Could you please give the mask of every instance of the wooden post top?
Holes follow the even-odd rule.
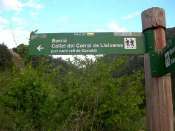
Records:
[[[150,8],[144,11],[143,10],[141,17],[142,15],[142,27],[143,31],[147,29],[159,27],[161,27],[165,28],[166,26],[165,16],[165,12],[164,9],[157,7],[152,7],[154,8]]]

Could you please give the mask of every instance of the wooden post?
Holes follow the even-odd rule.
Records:
[[[147,110],[146,108],[147,114],[147,119],[148,131],[173,131],[173,109],[172,98],[171,83],[171,79],[170,74],[164,75],[166,76],[156,77],[152,77],[151,72],[150,53],[146,53],[144,57],[145,82],[146,83],[145,88],[146,96]],[[142,21],[143,33],[148,32],[146,31],[152,30],[154,33],[154,49],[155,53],[159,54],[162,53],[163,48],[165,48],[166,44],[165,27],[166,29],[165,18],[165,13],[163,9],[156,7],[145,10],[142,14]],[[151,44],[149,43],[144,43],[147,44]]]

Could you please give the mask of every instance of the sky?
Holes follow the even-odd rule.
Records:
[[[141,16],[141,12],[148,8],[155,7],[160,7],[164,9],[166,13],[166,19],[167,27],[175,27],[175,0],[0,0],[0,43],[4,43],[6,45],[10,48],[15,47],[21,43],[28,44],[29,36],[30,32],[38,29],[38,33],[47,33],[80,32],[142,32]]]

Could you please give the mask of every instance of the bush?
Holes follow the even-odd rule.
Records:
[[[48,130],[75,131],[73,130],[82,131],[126,131],[138,131],[144,128],[144,105],[143,107],[144,99],[143,76],[143,70],[137,70],[131,74],[125,75],[113,76],[113,73],[121,70],[128,58],[126,57],[120,57],[110,62],[105,62],[101,57],[94,62],[87,59],[83,61],[78,59],[74,60],[78,68],[68,64],[65,64],[69,67],[59,66],[41,65],[37,68],[27,67],[19,71],[13,71],[13,73],[5,75],[0,75],[0,107],[1,105],[0,113],[1,117],[0,122],[4,120],[0,125],[0,129],[7,130],[21,130],[25,131],[34,130]],[[8,125],[4,122],[6,121]]]
[[[13,64],[12,60],[12,56],[9,50],[4,44],[0,44],[0,71],[2,71],[7,70],[12,68]]]
[[[54,103],[53,99],[54,97],[53,93],[54,87],[52,87],[52,84],[47,81],[44,80],[42,75],[38,72],[29,67],[20,72],[20,73],[16,72],[12,73],[13,77],[8,85],[8,86],[1,97],[1,104],[5,109],[9,117],[13,121],[11,127],[13,127],[13,130],[42,130],[43,127],[44,129],[46,125],[52,125],[52,123],[50,123],[50,116],[52,119],[52,114],[50,114],[50,112],[52,113],[52,108],[53,110]],[[46,122],[48,123],[50,124],[46,124]]]

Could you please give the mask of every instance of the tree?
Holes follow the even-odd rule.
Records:
[[[12,56],[8,48],[6,48],[8,47],[3,44],[0,44],[0,70],[2,71],[6,70],[11,69],[13,65]]]
[[[105,63],[103,59],[99,59],[95,62],[89,61],[78,61],[79,64],[84,64],[80,67],[81,72],[68,72],[67,75],[58,82],[59,86],[58,85],[59,93],[63,96],[58,99],[60,105],[59,112],[62,112],[61,117],[63,122],[60,126],[60,130],[81,130],[86,131],[90,130],[99,131],[136,131],[144,128],[144,108],[142,105],[144,102],[144,90],[142,80],[143,82],[143,74],[142,70],[137,71],[131,74],[117,77],[113,77],[112,72],[119,70],[126,63],[127,57],[119,57],[111,63]]]
[[[98,58],[94,61],[87,59],[83,60],[75,59],[74,64],[59,59],[59,61],[54,61],[51,59],[46,59],[38,67],[27,66],[22,70],[13,71],[13,72],[6,76],[4,74],[0,76],[0,118],[0,130],[21,130],[25,131],[30,130],[52,130],[87,131],[91,130],[96,131],[138,131],[144,128],[144,112],[145,106],[143,106],[144,100],[143,69],[138,69],[131,73],[120,75],[116,77],[112,74],[122,70],[128,62],[128,56],[121,56],[114,59],[110,62],[106,62],[106,59]],[[51,60],[50,66],[46,60]]]
[[[3,115],[5,119],[6,117],[12,121],[7,123],[9,123],[9,128],[12,130],[37,130],[35,131],[41,130],[50,129],[54,126],[52,126],[52,121],[50,120],[54,119],[54,113],[55,109],[54,94],[54,87],[50,82],[45,80],[43,74],[35,70],[30,67],[26,67],[26,68],[20,71],[15,72],[15,71],[11,74],[12,76],[9,82],[10,83],[6,85],[6,88],[3,92],[1,97],[0,95],[0,102],[1,108],[5,111],[7,115]],[[1,128],[1,123],[0,126]]]
[[[29,63],[31,59],[28,55],[28,45],[21,44],[19,45],[15,48],[13,48],[13,52],[14,50],[17,54],[21,55],[20,56],[23,60],[25,64]]]

